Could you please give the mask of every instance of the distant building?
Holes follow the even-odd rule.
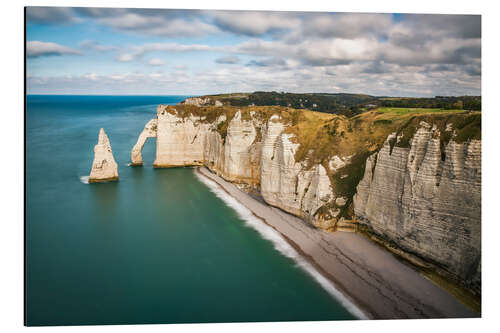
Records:
[[[366,104],[365,107],[370,109],[371,108],[375,108],[378,106],[375,104]]]

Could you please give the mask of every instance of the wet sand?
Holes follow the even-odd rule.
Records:
[[[450,294],[424,277],[411,267],[398,260],[390,253],[359,234],[344,232],[327,232],[312,227],[300,219],[285,212],[253,198],[233,184],[214,174],[205,167],[195,169],[198,173],[212,180],[261,220],[276,230],[328,279],[370,318],[377,319],[432,318],[457,318],[480,317],[480,314],[474,312],[461,303]]]

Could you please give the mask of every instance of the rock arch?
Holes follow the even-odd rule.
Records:
[[[157,117],[149,121],[145,126],[132,150],[131,155],[131,166],[143,166],[142,155],[142,150],[144,145],[148,138],[157,138]]]

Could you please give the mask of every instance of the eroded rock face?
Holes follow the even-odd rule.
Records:
[[[271,117],[267,123],[262,124],[256,118],[244,120],[239,111],[230,119],[224,139],[217,130],[218,125],[227,120],[223,114],[211,124],[194,115],[182,117],[159,106],[157,112],[156,126],[157,150],[154,166],[159,168],[181,166],[204,165],[227,180],[234,182],[249,184],[259,189],[265,201],[288,212],[304,218],[319,227],[327,229],[333,227],[335,220],[335,210],[332,210],[330,219],[317,221],[316,212],[322,206],[337,199],[332,190],[330,180],[323,165],[316,165],[308,169],[304,163],[296,163],[294,157],[298,144],[292,142],[293,135],[284,133],[285,127],[277,115]],[[141,149],[146,138],[154,135],[153,119],[146,126],[132,152],[132,162],[138,166]],[[257,132],[262,133],[259,139]]]
[[[204,148],[206,136],[211,128],[212,124],[201,122],[201,118],[193,116],[182,118],[170,113],[159,107],[157,114],[157,133],[156,158],[154,164],[155,167],[169,167],[195,165],[202,165],[204,160]]]
[[[187,98],[184,102],[184,104],[190,105],[194,105],[199,107],[205,105],[211,104],[212,101],[208,97],[204,98],[200,97],[190,97],[192,98]]]
[[[110,142],[103,128],[101,128],[99,134],[98,140],[98,144],[94,148],[94,158],[90,175],[89,182],[92,183],[98,182],[117,181],[118,179],[118,168],[113,156],[111,147]]]
[[[461,280],[480,293],[481,229],[481,141],[473,140],[459,144],[451,140],[445,147],[445,153],[442,157],[440,146],[439,130],[424,122],[411,140],[411,148],[394,147],[391,154],[389,139],[378,153],[368,158],[364,176],[357,188],[357,193],[354,198],[354,209],[361,222],[366,225],[382,238],[395,243],[404,250],[426,260]]]
[[[146,125],[144,129],[141,133],[136,144],[135,145],[132,150],[131,157],[131,166],[140,166],[143,164],[142,157],[142,150],[144,145],[148,138],[156,138],[157,134],[157,119],[155,118],[149,121]]]
[[[423,122],[411,140],[411,148],[390,147],[397,134],[389,136],[380,151],[367,159],[364,175],[358,185],[354,198],[336,193],[330,174],[337,172],[351,163],[352,156],[333,156],[323,164],[307,165],[306,161],[297,162],[294,157],[299,145],[292,134],[286,132],[286,125],[277,114],[272,116],[263,124],[255,117],[244,119],[239,111],[229,120],[223,114],[210,123],[203,118],[191,115],[183,117],[176,113],[175,107],[168,110],[161,105],[157,110],[156,127],[157,146],[155,167],[164,167],[204,165],[228,181],[247,184],[260,193],[266,202],[302,218],[316,227],[329,230],[352,228],[352,221],[344,214],[354,206],[354,213],[359,221],[380,237],[457,278],[468,283],[475,290],[480,289],[481,185],[481,141],[473,140],[460,144],[451,140],[445,147],[445,152],[441,154],[440,132],[436,128]],[[144,137],[154,136],[152,120],[146,127],[134,148],[133,158],[140,155]],[[222,137],[219,127],[227,122],[227,130]]]

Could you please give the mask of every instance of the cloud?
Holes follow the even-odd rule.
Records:
[[[82,53],[76,50],[54,43],[50,42],[32,41],[28,41],[26,45],[26,54],[28,58],[33,58],[47,56],[52,56],[73,55],[81,55]]]
[[[152,52],[186,52],[219,51],[225,49],[221,47],[213,47],[208,45],[198,44],[189,44],[167,43],[147,43],[149,44],[131,46],[129,53],[121,54],[118,61],[130,61],[135,60],[142,57],[144,54]]]
[[[99,24],[113,28],[113,29],[135,34],[172,37],[185,36],[199,36],[218,32],[218,28],[212,24],[206,23],[200,11],[194,10],[174,10],[140,9],[108,8],[75,8],[76,12],[83,16],[94,20]]]
[[[221,64],[236,64],[240,62],[240,61],[239,57],[235,56],[224,56],[226,57],[222,57],[215,60],[216,63]]]
[[[404,24],[412,29],[415,34],[419,35],[423,33],[427,33],[434,37],[439,36],[443,36],[466,39],[471,38],[481,38],[481,15],[442,15],[422,14],[418,15],[414,14],[407,14],[402,16]]]
[[[208,70],[182,70],[173,68],[168,71],[160,71],[152,73],[122,72],[109,75],[90,74],[79,76],[62,76],[46,77],[32,76],[27,79],[29,93],[46,93],[56,90],[66,93],[95,93],[99,94],[112,93],[177,94],[195,94],[265,90],[296,92],[340,92],[365,93],[375,95],[410,96],[419,96],[481,94],[480,85],[480,77],[465,74],[460,66],[452,66],[446,71],[425,72],[425,66],[415,66],[409,71],[397,65],[391,65],[390,71],[373,74],[363,72],[364,64],[353,63],[346,65],[330,67],[308,66],[288,66],[284,67],[235,65],[230,67],[213,67]]]
[[[387,95],[478,94],[481,88],[481,17],[468,15],[364,14],[340,13],[167,10],[145,9],[92,8],[74,8],[50,14],[48,8],[31,14],[33,22],[74,23],[80,20],[86,20],[98,27],[108,27],[119,33],[142,35],[153,38],[134,37],[133,40],[158,40],[158,35],[167,42],[145,43],[116,47],[89,41],[81,42],[80,49],[100,52],[119,51],[118,55],[111,57],[114,61],[127,62],[137,61],[133,67],[143,66],[144,76],[137,73],[116,73],[112,76],[95,75],[69,78],[41,78],[31,73],[33,81],[42,86],[42,82],[67,82],[80,87],[91,81],[97,86],[105,82],[118,89],[142,90],[148,87],[154,91],[158,89],[155,84],[179,93],[212,93],[242,90],[313,91],[345,91]],[[208,66],[187,56],[185,62],[189,67],[181,68],[169,54],[199,52],[203,58],[207,52],[217,63],[231,66]],[[55,44],[44,53],[31,44],[28,57],[55,54],[76,54],[74,50]],[[151,66],[162,66],[164,58],[170,62],[168,68],[156,67],[169,71],[150,74]],[[112,82],[121,82],[120,87]],[[209,35],[210,39],[199,38]]]
[[[81,21],[78,17],[75,16],[71,8],[63,7],[26,7],[26,19],[28,23],[43,24],[68,24],[77,23]]]
[[[314,37],[327,38],[340,38],[345,39],[366,38],[375,36],[377,37],[386,36],[393,23],[392,14],[377,14],[337,13],[312,13],[306,17],[307,22],[302,22],[301,28],[298,33],[302,39]]]
[[[114,51],[118,49],[118,47],[109,45],[103,45],[98,42],[94,40],[85,40],[81,42],[80,42],[79,46],[83,49],[92,50],[100,52],[103,52]]]
[[[177,18],[169,19],[163,16],[152,16],[138,14],[133,12],[130,12],[120,16],[106,17],[98,18],[97,22],[101,24],[109,26],[118,30],[124,30],[132,33],[139,34],[159,36],[168,36],[172,37],[185,36],[199,36],[214,33],[218,30],[215,26],[205,23],[199,20],[188,20]]]
[[[273,12],[241,11],[215,11],[210,13],[213,16],[215,25],[221,30],[237,34],[251,36],[260,36],[269,33],[285,32],[295,28],[301,24],[298,14],[286,12]]]
[[[133,60],[134,60],[134,55],[130,54],[123,54],[118,57],[118,61],[123,62],[129,62]]]
[[[286,63],[282,58],[270,57],[272,58],[267,58],[259,60],[252,60],[246,65],[249,66],[258,66],[262,67],[275,66],[282,66],[286,65]]]
[[[149,66],[150,65],[155,66],[162,66],[166,64],[164,61],[158,58],[153,58],[148,61]]]

